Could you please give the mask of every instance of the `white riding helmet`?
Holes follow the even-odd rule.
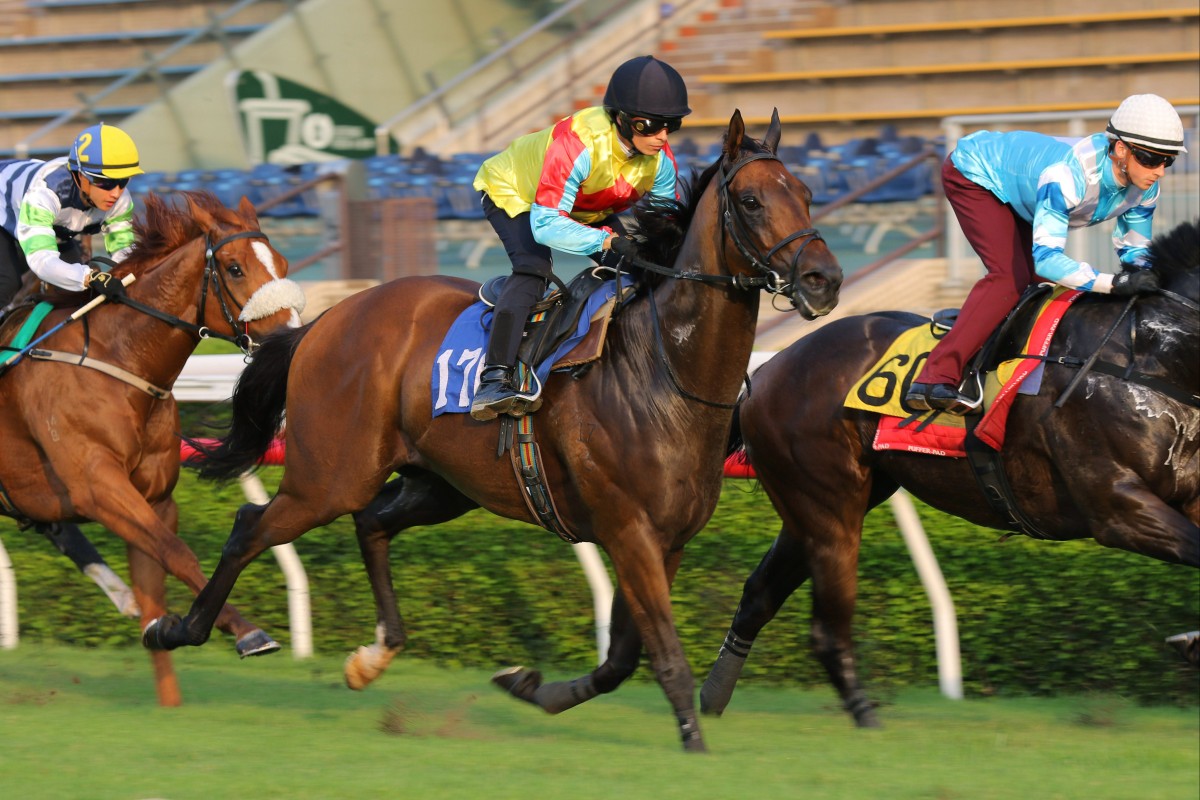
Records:
[[[1174,154],[1187,152],[1183,142],[1183,125],[1178,113],[1167,100],[1155,94],[1141,94],[1127,97],[1112,116],[1106,130],[1110,139],[1117,139],[1155,151]]]

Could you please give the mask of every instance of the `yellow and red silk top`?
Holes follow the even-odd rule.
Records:
[[[627,209],[645,194],[676,200],[677,167],[668,144],[655,156],[626,151],[609,116],[602,107],[590,107],[565,118],[549,128],[516,139],[508,148],[485,161],[474,179],[474,188],[486,192],[493,202],[512,217],[530,211],[533,236],[538,242],[563,252],[586,255],[600,251],[608,232],[588,226]]]

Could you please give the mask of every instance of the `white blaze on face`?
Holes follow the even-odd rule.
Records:
[[[251,248],[268,273],[274,279],[259,287],[248,300],[238,318],[244,323],[268,317],[283,309],[292,309],[290,327],[296,327],[299,321],[299,315],[304,309],[306,301],[303,291],[294,281],[279,276],[275,262],[273,250],[264,242],[255,241],[251,243]]]
[[[251,246],[256,255],[267,271],[273,278],[279,279],[279,275],[276,271],[273,252],[267,244],[257,241],[253,241]]]

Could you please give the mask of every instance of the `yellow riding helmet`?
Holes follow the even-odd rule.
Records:
[[[144,173],[139,164],[139,154],[131,137],[119,128],[101,123],[83,130],[75,140],[68,157],[68,168],[92,177],[125,178]]]

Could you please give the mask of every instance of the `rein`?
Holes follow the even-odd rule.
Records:
[[[1129,362],[1127,366],[1121,367],[1106,361],[1098,361],[1099,355],[1126,316],[1133,310],[1138,296],[1131,296],[1122,311],[1087,361],[1071,363],[1065,358],[1047,360],[1078,368],[1078,372],[1055,403],[1053,409],[1061,408],[1086,375],[1094,371],[1141,385],[1187,405],[1200,407],[1200,398],[1165,380],[1134,371],[1137,330],[1137,320],[1132,316],[1129,337]],[[1156,293],[1181,304],[1190,310],[1200,310],[1200,305],[1186,297],[1164,289],[1159,289]]]
[[[728,234],[741,254],[759,274],[755,276],[710,274],[667,267],[635,257],[628,259],[634,266],[653,273],[680,280],[689,280],[708,285],[727,285],[740,290],[764,289],[772,295],[785,294],[795,282],[800,258],[809,244],[823,238],[815,227],[798,230],[784,238],[768,250],[765,256],[749,241],[749,233],[741,217],[731,212],[729,199],[730,183],[740,169],[753,161],[762,160],[781,161],[773,152],[757,152],[737,161],[726,171],[723,166],[718,166],[718,195],[722,222],[722,237]],[[729,403],[707,400],[683,388],[667,356],[654,291],[649,291],[649,298],[654,335],[659,357],[676,393],[685,398],[714,408],[735,409],[741,400]],[[770,262],[785,246],[801,238],[808,238],[797,250],[792,260],[789,280],[784,282],[779,273],[770,267]],[[746,389],[745,396],[749,396],[752,387],[747,373],[743,379]],[[788,297],[792,307],[796,308],[795,299]]]
[[[226,237],[214,243],[206,237],[205,264],[198,319],[203,321],[211,282],[224,319],[235,333],[231,335],[213,331],[207,326],[191,323],[123,295],[113,299],[175,328],[193,333],[201,339],[215,338],[235,344],[248,356],[256,346],[247,333],[248,325],[239,323],[230,305],[232,296],[218,267],[216,255],[220,248],[236,240],[247,238],[268,239],[267,235],[259,231],[243,231]],[[233,300],[233,304],[239,311],[242,307]]]

